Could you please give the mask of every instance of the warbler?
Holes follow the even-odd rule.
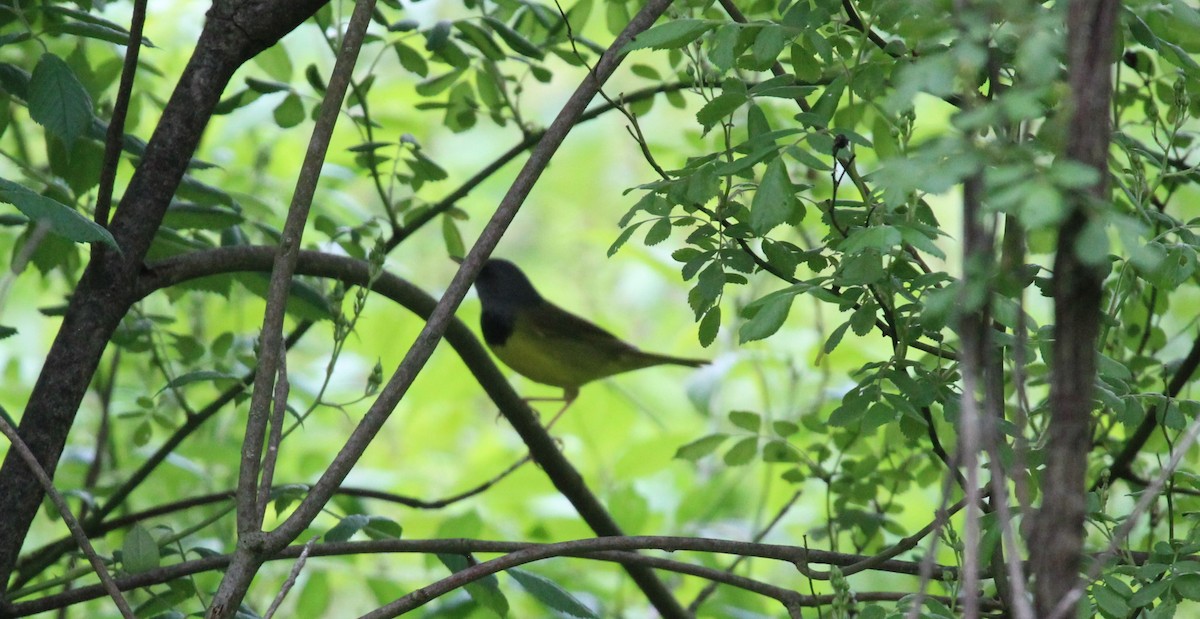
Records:
[[[474,284],[482,302],[481,328],[485,341],[494,354],[511,369],[533,381],[563,389],[563,400],[569,404],[576,397],[581,386],[591,381],[620,373],[663,364],[697,367],[706,365],[709,361],[644,352],[588,321],[562,309],[543,298],[520,269],[514,263],[501,259],[490,259],[482,268]]]

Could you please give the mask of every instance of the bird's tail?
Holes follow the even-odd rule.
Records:
[[[669,364],[693,367],[701,367],[710,364],[711,361],[703,359],[695,359],[641,352],[640,356],[644,361],[646,366],[665,364]]]

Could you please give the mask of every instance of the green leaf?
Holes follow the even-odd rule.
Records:
[[[727,91],[719,95],[708,102],[697,112],[696,117],[706,132],[741,106],[748,100],[745,92]]]
[[[729,466],[740,466],[749,463],[757,453],[757,437],[747,437],[735,443],[725,454],[724,459],[725,464]]]
[[[290,315],[307,320],[328,320],[332,316],[328,302],[324,295],[308,284],[298,279],[292,279],[286,310]],[[270,278],[269,274],[263,273],[237,273],[234,278],[249,291],[265,299],[268,291]]]
[[[783,27],[775,25],[769,25],[759,30],[752,47],[753,63],[749,68],[760,70],[769,69],[776,60],[786,45],[790,42]]]
[[[370,517],[363,514],[352,514],[343,518],[333,527],[327,531],[323,537],[325,542],[343,542],[348,540],[357,532],[367,526],[370,522]]]
[[[800,428],[796,423],[785,420],[781,420],[772,422],[772,429],[775,434],[781,437],[786,437],[791,436],[799,432]]]
[[[52,233],[75,242],[89,243],[100,242],[119,250],[115,240],[109,231],[67,206],[53,199],[36,193],[16,183],[0,178],[0,201],[12,204],[32,221],[48,221]]]
[[[452,86],[464,73],[464,69],[455,69],[447,73],[425,79],[416,85],[415,89],[417,93],[423,96],[430,97],[440,94]]]
[[[492,611],[500,617],[507,617],[509,606],[507,600],[499,588],[498,580],[493,573],[463,586],[476,603]],[[451,572],[456,573],[468,568],[475,563],[474,559],[462,555],[442,554],[438,553],[437,557]]]
[[[680,48],[695,40],[708,31],[716,27],[720,22],[711,20],[691,19],[673,19],[653,27],[638,35],[621,50],[622,54],[643,48],[663,49]]]
[[[774,439],[767,442],[763,447],[763,462],[800,462],[799,455],[791,445],[785,441],[778,439]]]
[[[261,94],[270,94],[280,92],[289,92],[291,88],[290,84],[275,81],[271,81],[254,78],[246,78],[246,84],[252,90]]]
[[[0,325],[0,339],[5,339],[14,335],[18,333],[17,329],[8,326]]]
[[[281,128],[290,128],[298,125],[305,120],[306,116],[305,109],[299,96],[294,93],[289,93],[279,105],[274,109],[273,116],[276,123]]]
[[[1192,573],[1187,573],[1179,576],[1171,580],[1173,590],[1188,600],[1196,601],[1200,601],[1200,574]]]
[[[598,618],[599,616],[576,598],[569,592],[548,578],[517,568],[511,568],[505,571],[524,589],[543,604],[552,609],[573,617]]]
[[[822,350],[827,354],[833,351],[840,343],[846,331],[850,325],[850,322],[845,322],[835,328],[826,341]]]
[[[400,63],[403,68],[423,78],[427,77],[429,73],[429,68],[428,63],[422,55],[415,49],[405,44],[401,41],[397,40],[392,44]]]
[[[437,51],[442,48],[448,43],[451,30],[453,26],[452,23],[446,20],[440,20],[431,28],[425,33],[426,39],[426,43],[425,47],[427,51]]]
[[[1106,226],[1094,219],[1089,219],[1075,241],[1074,251],[1077,257],[1086,265],[1098,266],[1107,263],[1109,248],[1109,242]]]
[[[240,212],[226,208],[183,203],[175,203],[168,207],[163,222],[164,226],[178,230],[185,229],[222,230],[243,223],[245,219]]]
[[[708,54],[709,59],[718,70],[725,72],[732,68],[736,59],[737,49],[742,28],[738,24],[728,23],[719,27],[712,39]]]
[[[856,335],[863,336],[868,334],[874,327],[876,314],[878,307],[876,303],[872,301],[863,304],[853,312],[849,321],[852,330]]]
[[[93,110],[91,98],[82,84],[64,60],[50,53],[44,53],[33,71],[29,82],[28,105],[30,117],[52,134],[60,138],[69,146],[86,133],[93,120]]]
[[[454,25],[464,36],[464,40],[481,52],[487,59],[495,61],[505,60],[506,56],[486,30],[468,20],[457,20]]]
[[[838,246],[841,251],[848,254],[862,251],[869,248],[877,249],[884,253],[888,253],[893,248],[901,244],[902,238],[900,231],[890,226],[881,225],[864,228],[859,228],[850,233]]]
[[[448,255],[455,257],[462,257],[466,255],[464,241],[456,223],[452,217],[443,215],[442,220],[442,229],[443,239]]]
[[[745,411],[731,411],[728,416],[731,423],[737,427],[751,432],[758,433],[761,428],[762,420],[760,415],[756,413]]]
[[[724,433],[715,433],[710,435],[705,436],[679,447],[674,454],[674,458],[691,461],[696,461],[711,454],[729,438],[729,435]]]
[[[739,343],[743,343],[764,339],[774,334],[784,323],[788,316],[795,293],[785,290],[764,298],[762,305],[755,307],[756,303],[747,307],[747,314],[753,308],[754,312],[748,321],[742,324],[739,330]]]
[[[190,384],[200,382],[213,382],[219,387],[229,386],[241,380],[238,376],[225,372],[213,370],[198,370],[179,375],[158,391],[155,395],[158,395],[169,389],[175,389]]]
[[[768,164],[751,204],[750,225],[756,234],[765,235],[777,226],[785,222],[792,213],[792,184],[782,157],[777,157]]]
[[[607,250],[607,256],[610,257],[614,256],[629,239],[638,228],[646,222],[638,222],[638,223],[624,228]]]
[[[1123,617],[1128,615],[1131,609],[1125,599],[1110,587],[1098,584],[1093,586],[1092,591],[1092,597],[1096,602],[1098,607],[1104,612],[1112,616]]]
[[[520,33],[501,21],[491,16],[485,16],[484,20],[504,42],[513,51],[524,56],[540,60],[544,57],[544,52]]]
[[[399,539],[402,537],[403,527],[392,519],[381,516],[369,516],[367,524],[361,530],[371,539]]]
[[[721,310],[719,306],[714,306],[705,313],[699,324],[698,333],[699,342],[703,347],[707,347],[713,343],[719,331],[721,322]]]
[[[663,218],[656,221],[649,229],[644,239],[645,246],[653,246],[658,244],[669,238],[672,228],[671,219]]]
[[[150,533],[141,524],[135,524],[127,533],[122,545],[122,564],[126,572],[133,574],[138,574],[158,568],[161,560],[158,544]]]

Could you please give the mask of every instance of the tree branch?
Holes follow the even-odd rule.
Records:
[[[1083,550],[1087,456],[1091,446],[1092,397],[1096,378],[1096,344],[1100,326],[1103,271],[1100,266],[1083,263],[1076,246],[1090,220],[1094,202],[1101,203],[1108,191],[1107,153],[1110,140],[1111,63],[1119,4],[1116,0],[1071,0],[1068,10],[1067,39],[1069,84],[1071,88],[1071,116],[1065,155],[1098,171],[1098,180],[1092,187],[1068,193],[1070,213],[1059,229],[1053,281],[1054,317],[1047,458],[1042,484],[1044,500],[1036,520],[1030,545],[1035,581],[1035,602],[1039,617],[1049,615],[1067,595],[1077,580]],[[1074,615],[1074,603],[1064,613]]]
[[[324,4],[326,0],[219,0],[212,7],[193,54],[177,85],[148,144],[109,228],[121,252],[100,252],[91,260],[72,294],[60,328],[32,392],[18,431],[47,473],[53,475],[77,411],[111,335],[133,302],[133,289],[147,251],[226,84],[238,67],[286,34]],[[43,497],[42,489],[16,454],[9,451],[0,470],[0,500],[6,517],[0,520],[0,596],[5,591],[20,548]]]

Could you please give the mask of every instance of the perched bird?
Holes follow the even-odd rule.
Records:
[[[507,260],[491,259],[483,266],[475,282],[482,304],[481,328],[485,341],[496,356],[514,371],[536,382],[563,388],[563,401],[568,404],[576,397],[581,386],[591,381],[624,372],[662,364],[696,367],[708,364],[706,360],[682,358],[644,352],[588,321],[564,310],[544,299],[518,267]]]

